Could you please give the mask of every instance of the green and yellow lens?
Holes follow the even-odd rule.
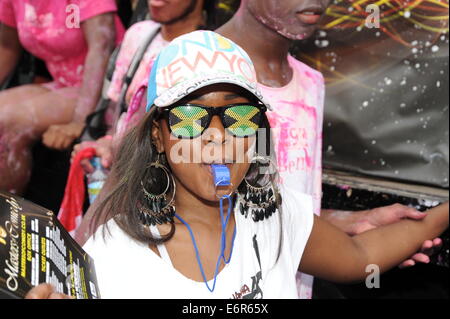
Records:
[[[220,115],[223,126],[231,134],[237,137],[248,137],[256,134],[261,121],[262,112],[260,108],[254,105],[242,104],[232,105],[218,108],[213,108],[190,104],[177,106],[169,109],[168,117],[170,129],[172,134],[179,138],[193,139],[199,136],[204,132],[211,122],[213,115]]]
[[[203,108],[195,106],[179,106],[171,110],[169,114],[169,123],[172,134],[180,138],[194,138],[200,136],[206,128],[208,124],[209,113]]]
[[[255,135],[259,127],[261,118],[261,112],[259,108],[255,106],[251,105],[236,105],[225,110],[224,114],[223,123],[225,128],[232,134],[237,137],[246,137],[250,136]]]

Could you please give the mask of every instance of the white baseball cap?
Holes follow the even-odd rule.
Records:
[[[147,101],[147,112],[154,105],[158,107],[167,107],[182,99],[198,89],[217,83],[227,83],[236,85],[243,88],[252,94],[270,109],[270,106],[259,91],[254,65],[247,53],[240,47],[230,40],[214,32],[201,30],[189,33],[174,39],[159,55],[153,65],[149,79]]]

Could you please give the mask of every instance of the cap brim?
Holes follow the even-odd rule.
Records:
[[[246,90],[254,96],[270,110],[272,110],[271,106],[263,96],[259,90],[248,82],[233,75],[228,76],[223,73],[200,75],[192,79],[184,81],[163,92],[160,96],[155,99],[154,105],[158,107],[166,107],[172,105],[194,92],[202,88],[215,84],[224,83],[233,84]]]

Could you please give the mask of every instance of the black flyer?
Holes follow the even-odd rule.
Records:
[[[50,283],[60,292],[78,299],[96,299],[100,297],[95,271],[94,262],[73,239],[60,223],[54,213],[44,208],[9,193],[0,192],[0,298],[24,298],[27,292],[33,287],[42,283]]]

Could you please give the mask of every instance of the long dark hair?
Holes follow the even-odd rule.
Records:
[[[152,141],[151,135],[153,123],[157,115],[156,108],[152,108],[152,110],[134,127],[126,134],[121,143],[109,178],[113,179],[116,185],[99,206],[95,212],[93,222],[93,229],[97,229],[97,227],[113,217],[122,230],[137,241],[154,245],[167,241],[173,236],[176,227],[172,224],[171,231],[167,234],[162,234],[160,239],[155,238],[151,233],[147,227],[143,227],[138,215],[137,203],[142,201],[142,189],[141,182],[145,177],[148,165],[156,160],[158,154]]]
[[[140,121],[138,125],[131,129],[124,138],[118,150],[110,177],[116,182],[112,190],[100,204],[95,212],[93,220],[93,229],[97,229],[101,224],[105,224],[109,219],[113,218],[122,230],[131,237],[139,242],[151,245],[157,245],[169,241],[175,233],[175,224],[171,222],[171,228],[168,234],[163,234],[158,238],[154,237],[148,227],[144,227],[139,218],[138,203],[142,201],[143,193],[141,180],[148,184],[149,175],[147,169],[149,164],[156,161],[158,154],[151,137],[153,122],[159,120],[159,113],[156,107],[152,107],[151,111]],[[264,157],[271,157],[272,162],[276,163],[271,134],[270,125],[266,115],[264,114],[261,126],[263,130],[258,132],[256,141],[257,145],[256,150],[257,154]],[[252,163],[247,174],[247,178],[254,180],[253,185],[264,186],[265,183],[258,180],[267,179],[267,176],[258,176],[259,167],[257,163]],[[269,177],[277,195],[278,217],[282,226],[281,196],[277,187],[278,174],[274,171]],[[243,195],[246,190],[244,180],[237,190]],[[282,234],[282,229],[280,229],[280,241],[277,256],[277,261],[281,252]],[[152,176],[150,180],[157,181],[165,180],[165,176]],[[265,143],[258,143],[261,138],[265,138]],[[106,226],[103,231],[108,231]],[[165,161],[166,166],[170,169]]]

